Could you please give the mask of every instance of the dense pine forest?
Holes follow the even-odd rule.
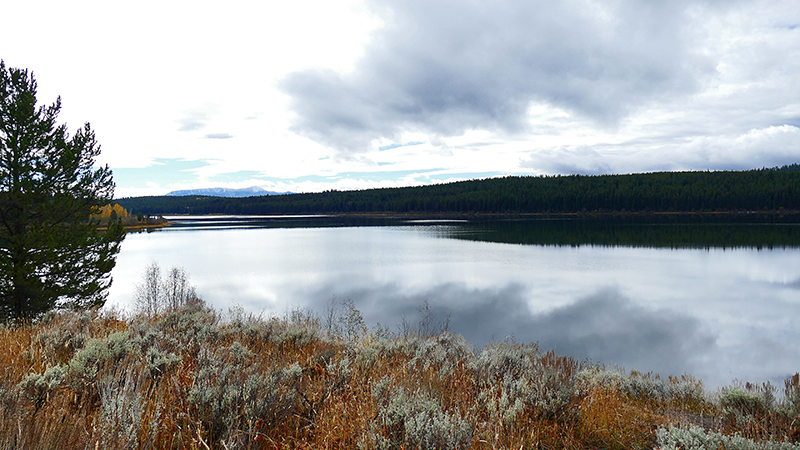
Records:
[[[200,196],[123,198],[118,202],[133,213],[160,214],[311,214],[410,213],[442,214],[447,213],[478,214],[536,214],[656,212],[735,212],[800,211],[800,165],[794,164],[777,168],[743,171],[697,172],[664,172],[628,175],[509,177],[467,181],[415,187],[341,191],[240,198],[227,198]]]

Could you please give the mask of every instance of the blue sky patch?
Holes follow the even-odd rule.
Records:
[[[187,183],[196,181],[197,177],[193,170],[203,167],[211,165],[211,162],[204,160],[189,160],[177,158],[173,159],[163,158],[155,158],[152,165],[142,168],[112,168],[114,180],[117,186],[140,188],[146,188],[149,181],[161,186],[176,183]]]
[[[378,151],[384,151],[393,149],[406,146],[413,146],[423,144],[424,142],[419,141],[415,141],[413,142],[409,142],[405,144],[392,144],[385,146],[379,147]]]

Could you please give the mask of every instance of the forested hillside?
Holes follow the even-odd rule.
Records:
[[[792,165],[779,168],[733,172],[665,172],[627,175],[516,177],[495,178],[416,187],[351,191],[337,191],[264,197],[232,198],[197,196],[169,197],[144,197],[120,199],[118,203],[134,213],[163,214],[321,214],[344,213],[434,213],[515,214],[597,212],[679,212],[800,210],[800,172]]]

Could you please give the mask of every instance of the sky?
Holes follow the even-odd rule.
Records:
[[[136,2],[30,0],[5,4],[0,35],[0,57],[8,67],[30,68],[38,82],[40,105],[62,98],[61,120],[73,131],[89,121],[103,149],[96,163],[113,168],[117,197],[164,194],[180,189],[261,187],[270,191],[311,192],[416,185],[509,175],[610,174],[686,170],[739,170],[800,163],[800,8],[797,1],[727,0],[562,0],[436,0],[295,0],[290,2],[145,0]]]

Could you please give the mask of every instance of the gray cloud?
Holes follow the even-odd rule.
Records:
[[[529,157],[521,160],[520,167],[534,169],[543,173],[548,173],[594,175],[603,174],[613,172],[612,167],[604,160],[603,156],[588,146],[582,145],[580,146],[564,146],[546,151],[532,153]]]
[[[715,346],[716,338],[702,329],[700,321],[687,315],[665,310],[650,310],[634,303],[613,290],[607,290],[545,314],[533,317],[530,324],[542,348],[553,348],[558,353],[578,357],[587,356],[598,362],[618,364],[629,369],[648,370],[665,374],[696,373],[700,371],[693,362],[708,355]]]
[[[491,129],[511,134],[527,130],[527,109],[533,103],[542,102],[566,109],[601,124],[611,124],[650,101],[695,92],[699,79],[714,72],[713,64],[687,46],[682,34],[686,19],[685,8],[691,2],[597,1],[577,6],[562,2],[509,0],[461,2],[456,0],[391,2],[372,0],[371,6],[385,21],[385,27],[378,31],[352,73],[342,74],[327,70],[307,70],[294,73],[283,80],[282,89],[291,96],[291,106],[297,116],[293,131],[345,152],[362,152],[373,138],[391,138],[404,131],[422,131],[437,135],[458,135],[472,128]]]
[[[210,134],[206,134],[205,137],[207,139],[230,139],[234,136],[228,133],[212,133]]]
[[[403,317],[415,327],[420,321],[419,308],[428,300],[436,324],[440,324],[449,317],[450,331],[461,334],[472,343],[480,345],[510,337],[527,342],[538,342],[543,351],[553,349],[560,354],[633,369],[658,372],[663,374],[706,373],[706,368],[698,364],[716,349],[716,337],[703,330],[699,319],[671,311],[650,309],[637,305],[613,289],[603,290],[573,303],[541,314],[532,313],[528,307],[529,300],[523,286],[516,284],[484,289],[471,289],[461,284],[447,283],[419,292],[410,292],[393,284],[372,288],[358,288],[336,293],[339,299],[351,298],[370,324],[379,322],[385,327],[396,328]],[[325,302],[320,300],[318,304],[309,305],[317,311],[325,311]],[[317,292],[337,292],[328,286]],[[318,294],[309,297],[321,299],[326,296]]]
[[[800,157],[800,128],[788,124],[758,129],[749,129],[739,134],[727,135],[694,135],[695,131],[690,129],[683,130],[686,135],[661,135],[654,138],[636,138],[629,141],[609,144],[562,146],[556,148],[534,150],[520,160],[520,167],[544,173],[579,174],[594,175],[598,174],[644,172],[670,170],[745,170],[764,167],[773,167],[796,163]],[[643,153],[649,154],[647,158],[642,157]]]

